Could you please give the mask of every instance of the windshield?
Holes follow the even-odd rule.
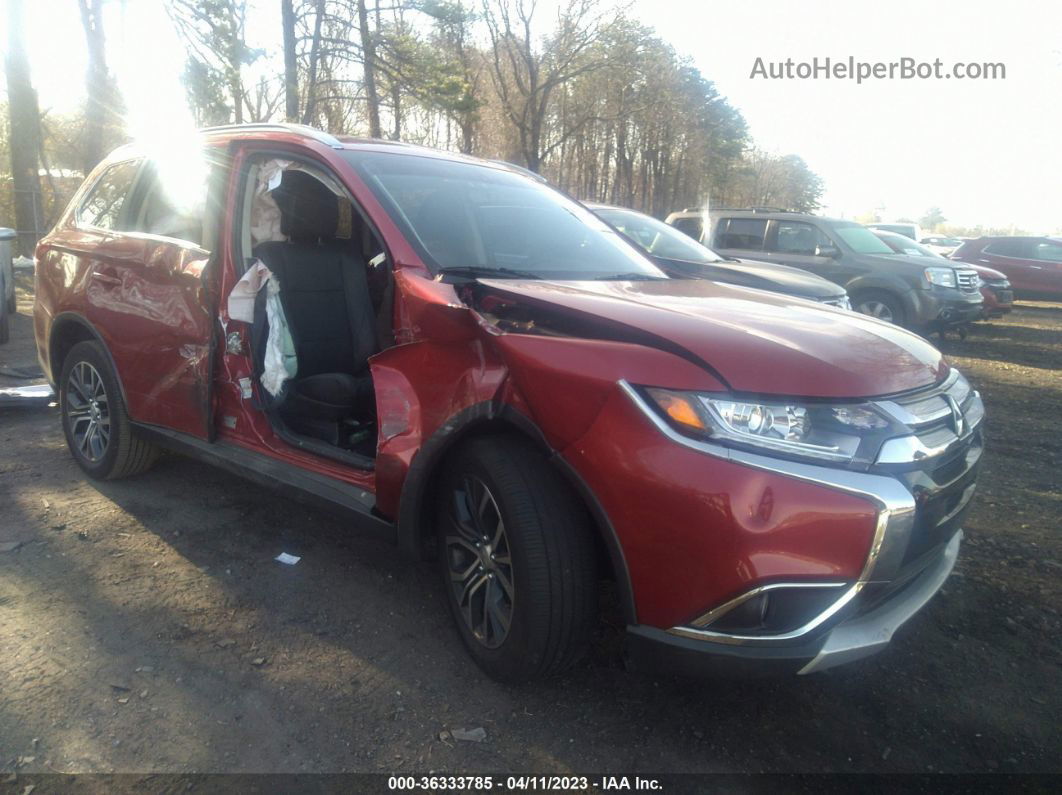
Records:
[[[928,248],[902,235],[890,233],[884,233],[877,236],[886,243],[895,254],[900,254],[910,256],[918,256],[929,257],[937,259],[945,259],[944,257]]]
[[[676,228],[644,214],[629,210],[612,208],[599,208],[594,210],[595,214],[614,226],[634,241],[650,254],[661,258],[687,261],[701,264],[723,261],[721,257]]]
[[[667,278],[650,261],[585,208],[536,180],[504,170],[473,164],[402,154],[348,151],[344,154],[433,271],[464,270],[502,278],[518,276],[556,279]]]
[[[894,254],[893,250],[869,229],[863,226],[853,224],[844,226],[834,226],[833,230],[854,252],[862,254]]]

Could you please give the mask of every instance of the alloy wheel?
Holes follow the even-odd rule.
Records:
[[[98,371],[88,362],[80,361],[71,370],[66,386],[66,414],[72,438],[79,453],[89,462],[96,463],[102,459],[107,451],[111,435],[111,416],[103,380]]]
[[[511,627],[515,594],[511,553],[503,518],[496,501],[485,483],[477,477],[467,475],[452,493],[451,508],[445,541],[445,553],[453,595],[466,625],[476,639],[487,648],[497,648],[505,641]]]
[[[894,322],[894,318],[893,313],[889,306],[882,302],[873,300],[869,300],[858,305],[857,310],[858,312],[889,322]]]

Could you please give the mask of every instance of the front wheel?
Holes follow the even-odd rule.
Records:
[[[878,319],[898,325],[904,325],[904,312],[901,303],[894,295],[881,291],[869,291],[858,295],[852,298],[853,309],[858,312]]]
[[[587,647],[596,619],[597,576],[595,552],[588,515],[581,503],[537,449],[518,437],[483,437],[466,444],[448,459],[438,494],[437,510],[441,574],[451,612],[463,641],[478,665],[491,677],[506,682],[527,681],[561,671],[575,663]]]

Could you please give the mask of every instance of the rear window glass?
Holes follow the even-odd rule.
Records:
[[[725,249],[763,250],[764,240],[767,225],[767,219],[754,219],[732,218],[722,220],[718,223],[715,239],[715,247]]]
[[[1029,248],[1028,241],[1021,239],[1003,239],[991,242],[984,250],[987,253],[1003,256],[1019,258],[1027,257]]]
[[[1034,244],[1031,254],[1032,259],[1055,262],[1062,262],[1062,243],[1058,243],[1045,241]]]
[[[703,223],[701,218],[697,217],[681,217],[675,219],[671,225],[676,229],[694,239],[700,241],[703,230]]]
[[[109,230],[119,229],[123,208],[139,166],[139,161],[127,161],[116,164],[105,170],[82,202],[77,212],[78,224]]]

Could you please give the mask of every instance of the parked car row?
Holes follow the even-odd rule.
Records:
[[[965,241],[936,235],[924,236],[916,224],[860,224],[823,217],[761,208],[746,210],[681,211],[670,214],[665,222],[722,256],[769,262],[817,274],[845,288],[855,310],[925,333],[961,327],[976,319],[999,317],[1011,310],[1015,296],[1031,299],[1062,300],[1062,237],[986,237]]]
[[[793,213],[723,213],[706,250],[633,213],[597,206],[606,222],[549,185],[505,165],[393,142],[339,138],[295,125],[244,125],[203,131],[197,154],[169,163],[130,145],[97,166],[36,252],[35,332],[40,365],[58,394],[61,423],[72,457],[88,476],[102,479],[135,476],[170,448],[343,512],[355,526],[384,534],[414,558],[434,559],[455,626],[472,659],[492,677],[517,682],[556,672],[575,662],[595,631],[600,579],[612,580],[634,666],[690,672],[819,671],[875,653],[940,589],[955,564],[981,457],[984,408],[978,392],[928,341],[893,324],[840,309],[842,287],[866,313],[923,327],[981,311],[974,270],[896,254],[868,228]]]
[[[983,301],[982,317],[987,319],[1001,316],[1012,311],[1014,296],[1010,282],[1003,273],[981,265],[971,265],[976,271],[980,279],[980,290]],[[931,263],[941,259],[946,263],[947,259],[937,252],[905,236],[885,231],[875,230],[875,234],[898,254],[914,257],[926,257]]]
[[[978,273],[971,267],[946,261],[928,263],[923,259],[898,254],[871,230],[857,223],[807,214],[755,209],[751,210],[715,210],[708,214],[693,212],[672,213],[666,221],[725,256],[748,257],[805,270],[845,287],[854,310],[925,334],[967,324],[980,317],[983,312]]]
[[[949,256],[952,261],[990,268],[1005,275],[1010,282],[1017,297],[1035,300],[1062,301],[1062,237],[1040,236],[991,236],[965,242]]]

